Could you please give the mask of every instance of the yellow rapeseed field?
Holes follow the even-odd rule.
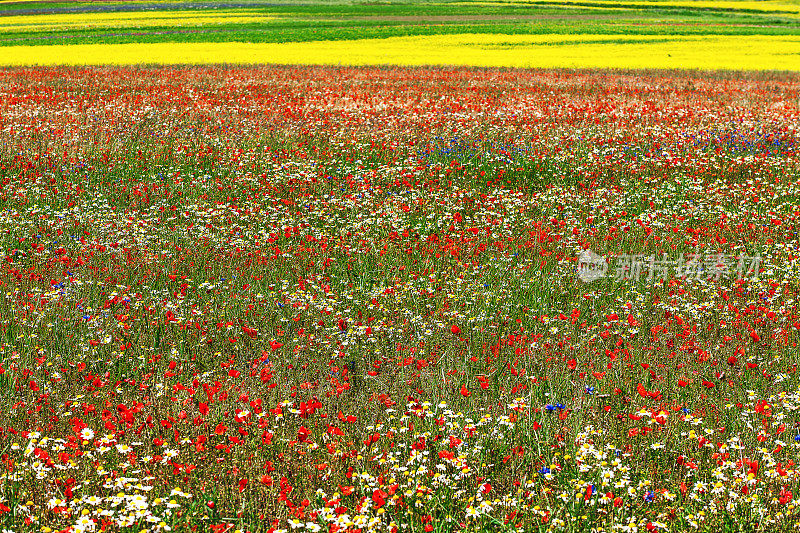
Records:
[[[95,13],[78,13],[35,15],[21,15],[0,17],[0,33],[14,31],[48,31],[68,29],[103,29],[164,26],[195,26],[215,24],[232,24],[265,22],[276,18],[261,12],[241,10],[222,10],[211,12],[191,10],[183,10],[171,11],[158,11]]]
[[[583,34],[579,35],[524,35],[460,34],[372,39],[286,43],[154,43],[18,46],[0,48],[0,64],[10,66],[34,65],[131,64],[190,64],[213,63],[249,64],[404,65],[448,65],[547,68],[563,67],[580,68],[663,68],[751,70],[800,70],[800,36],[623,36]]]

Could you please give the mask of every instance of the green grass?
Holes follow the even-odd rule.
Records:
[[[291,42],[463,33],[532,34],[576,34],[587,33],[628,35],[632,34],[693,35],[800,35],[796,20],[780,12],[733,9],[671,7],[657,4],[637,6],[622,3],[611,5],[588,2],[561,4],[535,2],[525,5],[491,6],[449,5],[445,3],[403,2],[384,4],[325,4],[261,5],[255,2],[247,5],[247,11],[269,13],[277,18],[264,23],[210,24],[197,28],[168,26],[111,29],[95,28],[58,30],[42,32],[26,30],[16,32],[12,26],[0,32],[0,45],[17,45],[158,42]],[[5,12],[57,13],[66,8],[73,12],[108,12],[120,4],[72,4],[17,3],[0,5]],[[196,6],[192,3],[167,4],[169,9],[196,9],[198,15],[213,15],[216,10]],[[450,17],[438,21],[435,17]]]

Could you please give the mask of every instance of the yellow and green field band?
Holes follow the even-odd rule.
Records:
[[[489,67],[555,68],[611,68],[628,69],[649,68],[800,71],[800,36],[717,36],[647,35],[625,36],[598,34],[565,35],[561,34],[534,35],[459,34],[449,35],[397,37],[373,39],[272,43],[153,43],[91,44],[0,47],[0,66],[180,64],[290,64],[313,65],[447,65]]]
[[[244,10],[226,10],[214,11],[178,10],[172,11],[164,10],[162,11],[148,11],[60,14],[16,15],[0,17],[0,36],[5,32],[37,31],[41,32],[52,31],[96,29],[120,29],[162,27],[182,27],[201,28],[208,25],[229,24],[243,24],[262,23],[275,20],[275,16],[263,13]]]

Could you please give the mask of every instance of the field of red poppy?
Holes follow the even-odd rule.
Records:
[[[800,77],[787,75],[370,68],[197,68],[12,69],[0,71],[0,528],[4,532],[321,531],[592,531],[795,531],[800,520],[800,385],[797,374],[800,193],[797,159]]]

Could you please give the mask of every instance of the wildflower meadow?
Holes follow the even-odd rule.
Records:
[[[458,532],[788,532],[800,529],[800,382],[798,378],[800,181],[799,176],[800,78],[792,74],[363,67],[208,67],[26,68],[0,71],[0,532],[29,532]]]

